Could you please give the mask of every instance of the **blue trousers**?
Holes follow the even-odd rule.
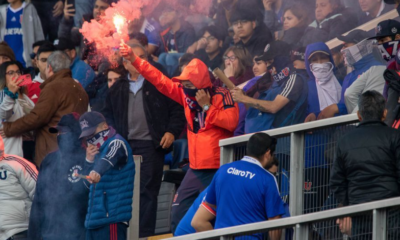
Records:
[[[87,229],[86,238],[86,240],[126,240],[127,238],[127,225],[123,223],[113,223],[115,224],[111,224],[95,229]]]

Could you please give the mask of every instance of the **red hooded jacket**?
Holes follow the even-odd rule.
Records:
[[[209,169],[218,169],[220,165],[220,153],[219,140],[232,137],[233,133],[237,126],[239,118],[238,104],[234,102],[230,93],[226,88],[218,88],[211,100],[211,105],[206,115],[205,122],[205,126],[195,133],[190,129],[193,129],[193,119],[190,108],[186,103],[185,96],[182,85],[175,81],[190,80],[197,89],[211,88],[212,86],[207,66],[198,59],[193,59],[185,68],[180,76],[172,80],[165,76],[159,71],[146,61],[137,57],[132,64],[141,74],[144,78],[150,82],[163,94],[184,106],[188,129],[189,158],[190,166],[194,170]]]

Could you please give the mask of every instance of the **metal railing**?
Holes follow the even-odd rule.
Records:
[[[400,231],[398,224],[400,217],[398,209],[400,205],[400,197],[390,199],[362,204],[345,207],[327,211],[308,214],[275,220],[256,223],[237,226],[182,236],[169,239],[174,240],[214,239],[219,237],[224,240],[229,240],[239,236],[242,239],[246,239],[246,235],[250,237],[256,234],[270,230],[295,228],[294,239],[298,240],[317,239],[312,237],[312,232],[315,228],[315,224],[328,220],[342,219],[345,217],[353,217],[354,219],[361,214],[370,214],[370,220],[368,236],[359,238],[353,237],[357,239],[387,240],[398,239]],[[395,217],[389,218],[386,214],[391,211],[396,211]],[[396,228],[391,227],[386,223],[392,223],[394,220],[397,226]],[[334,239],[345,239],[347,236],[342,236]],[[356,222],[353,220],[353,227]],[[321,238],[324,239],[333,239],[331,238]]]
[[[359,121],[356,114],[350,114],[348,115],[296,125],[265,131],[264,132],[279,139],[275,154],[279,160],[280,164],[278,179],[282,199],[289,199],[289,207],[291,216],[296,216],[305,213],[309,213],[321,210],[330,209],[336,207],[334,201],[326,203],[326,200],[329,196],[329,177],[330,167],[335,157],[336,142]],[[239,160],[246,154],[246,143],[253,134],[248,134],[242,136],[226,139],[220,141],[221,153],[221,165]]]

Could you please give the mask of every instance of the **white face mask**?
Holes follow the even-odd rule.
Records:
[[[333,65],[331,62],[327,62],[325,63],[314,63],[310,64],[311,71],[313,74],[316,80],[319,84],[323,84],[327,82],[332,79],[333,75]]]

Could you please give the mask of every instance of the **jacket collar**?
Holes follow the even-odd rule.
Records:
[[[59,71],[49,78],[44,81],[45,82],[40,85],[41,90],[42,88],[43,90],[45,86],[51,82],[55,81],[59,79],[67,78],[71,78],[72,80],[72,73],[70,69],[64,69]]]
[[[360,123],[357,127],[363,126],[374,125],[378,125],[387,126],[384,122],[377,120],[372,120],[370,121],[364,121],[360,122]]]

